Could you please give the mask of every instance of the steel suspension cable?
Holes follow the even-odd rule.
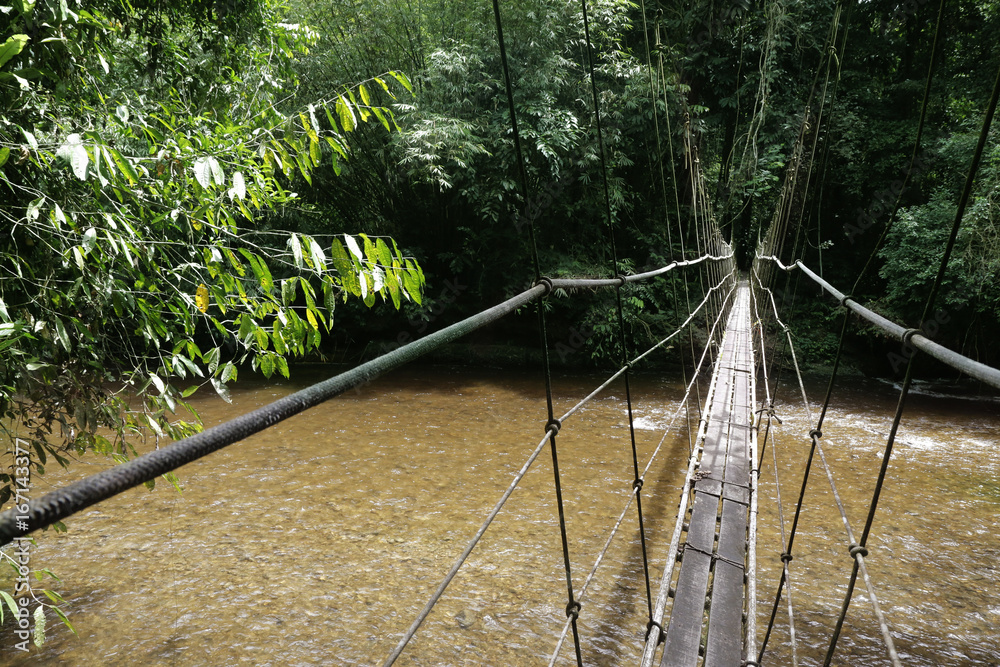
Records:
[[[936,277],[925,303],[918,329],[909,331],[903,336],[904,349],[912,335],[923,328],[934,308],[963,219],[972,190],[1000,96],[1000,68],[998,70],[994,86],[983,121],[980,134],[958,204],[955,218],[945,250],[941,259]],[[903,383],[882,459],[867,517],[859,544],[861,549],[865,549],[877,509],[892,453],[894,444],[913,377],[915,351],[909,357]],[[827,666],[832,661],[840,631],[851,601],[853,590],[853,583],[857,576],[857,565],[852,573],[851,580],[834,636],[831,641],[826,660]]]
[[[833,497],[844,526],[849,544],[848,550],[854,562],[854,570],[862,573],[873,611],[878,621],[882,635],[890,660],[895,667],[901,667],[901,663],[887,622],[883,613],[872,581],[868,573],[865,561],[867,549],[856,541],[846,511],[835,482],[832,470],[827,462],[821,441],[822,432],[813,428],[809,433],[813,449],[818,453],[832,491]],[[788,327],[782,323],[788,342],[791,355],[808,420],[813,422],[813,413],[807,396]],[[777,306],[772,297],[772,306],[775,312],[775,318],[780,322],[777,312]],[[849,600],[853,592],[853,584],[848,593]],[[828,660],[833,656],[828,654]],[[853,582],[857,577],[852,577]],[[763,654],[763,650],[759,662]]]
[[[610,198],[608,170],[602,124],[601,108],[596,79],[593,48],[590,33],[587,0],[581,0],[581,7],[588,65],[598,141],[605,209],[612,261],[612,275],[620,275]],[[643,564],[643,571],[648,611],[651,618],[652,610],[652,599],[649,572],[646,536],[641,501],[638,456],[635,435],[634,420],[628,364],[625,364],[624,382],[627,406],[631,450],[633,465],[636,508]],[[623,363],[628,355],[621,291],[621,285],[615,289],[620,357]]]
[[[583,599],[614,539],[631,505],[633,499],[637,499],[647,474],[663,445],[680,411],[688,402],[694,380],[688,384],[684,395],[670,419],[663,435],[650,457],[642,473],[638,475],[627,498],[625,505],[609,534],[602,549],[599,553],[579,592],[579,599]],[[569,628],[568,622],[564,627],[549,662],[549,667],[555,664]],[[652,612],[647,625],[647,634],[654,625],[660,625],[654,622]],[[705,359],[704,352],[695,371],[700,371]],[[641,359],[659,346],[655,346],[636,359]],[[724,286],[725,280],[712,288],[714,290]],[[726,296],[726,300],[730,299],[734,291],[733,287]],[[715,319],[713,327],[717,325],[721,317]],[[678,329],[671,337],[680,332]]]
[[[574,598],[571,566],[563,500],[559,470],[556,435],[558,431],[558,423],[554,423],[554,417],[545,315],[543,304],[539,301],[537,308],[545,379],[546,401],[548,419],[546,426],[553,466],[553,474],[561,537],[568,601],[565,613],[572,619],[577,662],[578,666],[582,667],[582,658],[578,631],[576,623],[580,607]],[[529,189],[521,146],[511,80],[503,33],[503,24],[498,0],[493,0],[494,14],[512,130],[514,136],[515,152],[521,184],[522,198],[526,204],[529,200],[528,195]],[[536,282],[541,280],[540,265],[534,230],[534,222],[529,215],[529,230]]]
[[[792,598],[792,584],[790,572],[790,564],[792,557],[786,535],[784,514],[779,476],[776,443],[772,443],[772,456],[777,506],[782,548],[780,559],[782,563],[782,582],[787,583],[788,591],[786,597],[789,621],[789,629],[793,667],[798,665],[793,603]],[[759,433],[760,427],[760,420],[766,412],[767,418],[763,448],[771,429],[772,421],[775,417],[773,404],[770,393],[763,327],[759,331],[761,343],[761,365],[763,370],[766,402],[765,407],[758,411],[761,416],[756,421],[756,427]],[[752,288],[751,293],[754,314],[759,323],[760,319],[755,292]],[[778,603],[776,600],[767,632],[769,636]],[[760,475],[760,463],[758,463],[757,475]],[[767,635],[763,643],[766,645]]]

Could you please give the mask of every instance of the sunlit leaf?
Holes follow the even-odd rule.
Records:
[[[364,256],[362,252],[355,239],[351,235],[345,234],[345,240],[348,248],[352,254],[357,260],[359,262],[363,260]]]
[[[301,267],[303,266],[303,254],[301,244],[299,240],[298,235],[293,233],[290,237],[289,244],[292,250],[294,261],[296,266]]]
[[[338,95],[338,100],[336,106],[337,113],[342,127],[346,132],[350,132],[354,130],[356,126],[356,120],[350,104],[342,95]]]
[[[211,378],[211,384],[219,396],[228,403],[232,403],[232,401],[228,387],[219,380],[215,378]]]
[[[46,621],[44,613],[44,607],[40,605],[35,609],[34,616],[34,622],[33,643],[38,647],[42,647],[45,642],[46,636],[45,632],[46,628]]]
[[[209,292],[207,286],[203,283],[196,288],[195,301],[197,307],[200,312],[205,313],[207,312],[210,302]]]
[[[8,38],[0,47],[0,67],[17,55],[21,52],[29,40],[28,35],[22,34],[15,34]]]
[[[338,239],[334,238],[331,245],[331,260],[345,290],[351,294],[356,296],[360,296],[361,290],[355,269],[354,263],[348,255],[343,245]]]
[[[207,189],[209,187],[212,178],[211,169],[207,158],[202,157],[197,159],[193,166],[193,170],[196,180],[202,187]]]

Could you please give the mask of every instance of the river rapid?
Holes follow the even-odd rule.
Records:
[[[182,495],[161,481],[153,492],[137,488],[71,517],[66,534],[38,533],[31,565],[51,569],[62,581],[46,584],[67,598],[64,606],[80,636],[74,636],[50,613],[46,646],[20,655],[9,621],[0,632],[5,665],[374,665],[385,659],[542,437],[546,415],[543,379],[538,373],[430,366],[408,369],[381,379],[181,469]],[[1000,665],[1000,402],[924,385],[909,400],[869,543],[868,568],[904,665]],[[546,665],[565,620],[566,588],[550,452],[545,449],[399,661],[399,665]],[[633,475],[624,389],[618,382],[564,424],[557,443],[575,591],[581,586],[630,494]],[[791,568],[797,658],[802,665],[821,665],[852,569],[845,534],[825,473],[817,460],[810,475]],[[641,491],[654,598],[657,592],[690,447],[682,414],[663,438],[684,388],[679,378],[640,376],[632,380],[640,467],[664,439]],[[579,624],[584,662],[589,665],[637,665],[648,616],[634,504],[585,596]],[[862,530],[898,391],[889,383],[853,378],[840,382],[823,429],[824,452],[856,534]],[[777,394],[779,424],[770,433],[760,478],[758,640],[763,638],[780,570],[781,540],[775,499],[780,488],[787,531],[798,495],[812,426],[795,387],[782,385]],[[232,390],[233,405],[199,392],[194,403],[208,426],[236,416],[330,375],[328,368],[312,367],[299,370],[293,382],[244,381]],[[859,582],[834,661],[838,665],[888,665],[867,592]],[[604,378],[575,374],[554,379],[557,415],[594,389]],[[783,599],[763,664],[791,665],[788,613]],[[35,484],[35,496],[109,465],[91,456],[64,472],[53,469]],[[822,398],[823,378],[806,385],[813,403]],[[558,664],[575,664],[571,640],[561,652]]]

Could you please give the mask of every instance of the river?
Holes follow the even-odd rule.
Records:
[[[69,533],[38,533],[31,563],[51,569],[62,581],[47,584],[66,598],[64,606],[79,634],[76,638],[50,614],[47,644],[27,657],[14,651],[9,622],[0,633],[5,663],[15,665],[381,665],[540,439],[546,417],[542,378],[537,373],[423,366],[383,378],[181,469],[182,495],[161,481],[154,491],[135,489],[68,519]],[[910,399],[869,544],[869,569],[905,665],[999,665],[1000,653],[1000,403],[995,399],[951,396],[926,386]],[[538,459],[397,665],[546,665],[565,618],[566,585],[553,489],[551,458],[546,450]],[[631,490],[632,470],[624,392],[618,383],[566,423],[558,439],[574,586],[578,591]],[[822,469],[814,465],[791,565],[798,656],[802,665],[821,664],[851,569],[847,542]],[[648,616],[634,506],[585,598],[579,624],[585,664],[636,665]],[[854,378],[841,384],[823,430],[824,448],[855,531],[862,527],[898,390],[886,383]],[[772,431],[761,474],[758,624],[766,624],[780,568],[772,445],[788,524],[797,497],[810,424],[791,386],[778,391],[778,414],[784,422]],[[687,435],[676,427],[667,437],[642,490],[655,597],[689,449]],[[641,376],[633,380],[640,466],[655,449],[683,390],[679,379]],[[233,417],[327,376],[328,368],[300,368],[294,382],[243,381],[232,390],[232,406],[209,394],[196,396],[195,405],[208,425]],[[834,664],[887,665],[865,590],[858,586]],[[554,379],[557,414],[601,383],[595,375],[570,375]],[[791,665],[787,614],[783,602],[764,664]],[[37,494],[108,465],[92,456],[65,472],[53,469],[35,486]],[[807,385],[812,401],[822,398],[822,378]],[[570,641],[558,664],[574,664]]]

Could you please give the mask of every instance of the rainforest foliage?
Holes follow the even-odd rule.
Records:
[[[607,208],[580,0],[504,0],[500,5],[530,195],[522,198],[492,3],[439,0],[108,0],[0,0],[0,455],[0,503],[9,504],[16,442],[30,446],[32,475],[92,450],[121,460],[201,428],[186,399],[201,385],[224,396],[242,368],[289,376],[289,359],[388,349],[521,290],[534,279],[529,231],[532,227],[543,273],[550,276],[604,276],[650,268],[702,253],[694,219],[706,211],[693,179],[706,186],[717,222],[745,268],[791,178],[796,189],[783,259],[800,258],[845,290],[872,256],[873,265],[854,297],[914,327],[939,262],[999,63],[1000,3],[990,0],[947,3],[938,28],[938,1],[779,0],[678,3],[591,0],[587,3],[607,165]],[[940,299],[938,341],[992,364],[999,358],[990,333],[1000,322],[1000,136],[993,131]],[[574,364],[616,357],[611,294],[567,300],[558,291],[549,302],[559,362]],[[686,290],[679,275],[629,291],[624,306],[630,347],[658,337],[688,313],[682,294],[701,299],[708,275],[693,270]],[[821,362],[831,353],[830,308],[799,295],[798,330],[808,357]],[[516,345],[528,330],[516,318],[474,340]],[[620,263],[610,266],[608,212]],[[922,110],[926,111],[920,142],[913,153]]]

